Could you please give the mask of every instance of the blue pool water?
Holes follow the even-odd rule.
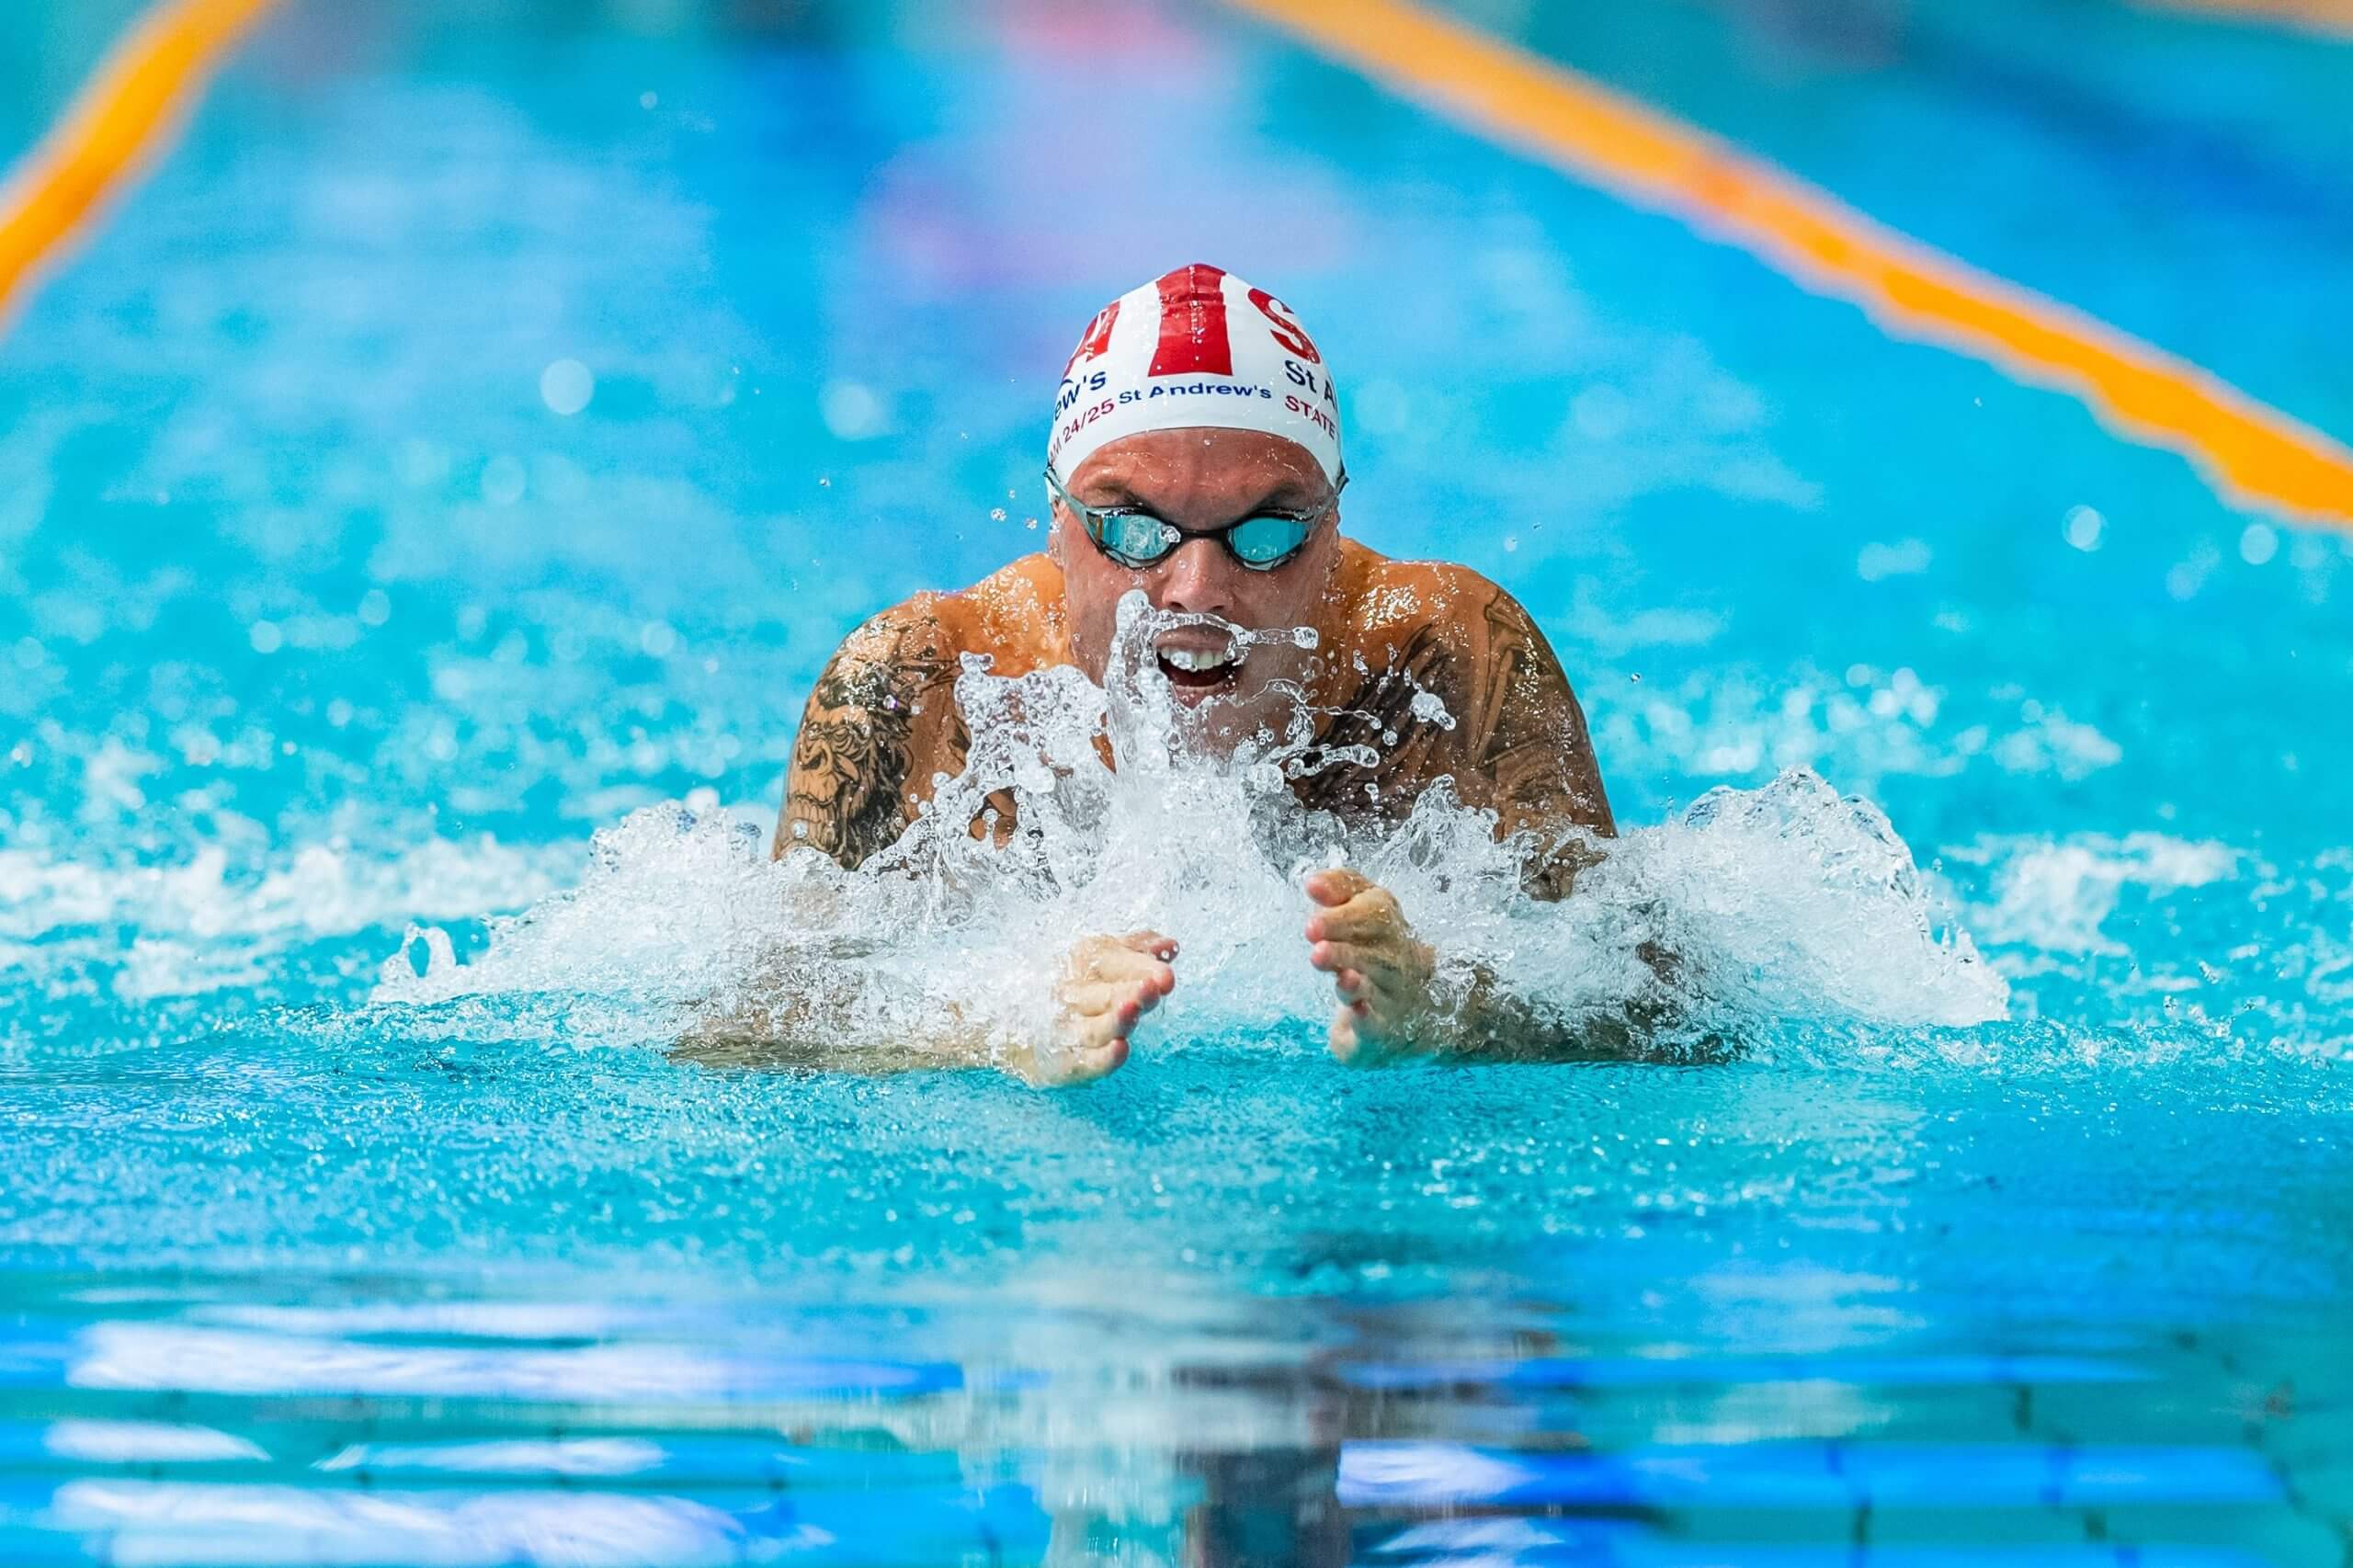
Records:
[[[290,4],[240,51],[179,146],[0,342],[0,1562],[126,1563],[1307,1562],[2343,1564],[2353,1535],[2353,537],[2231,510],[2180,457],[2120,442],[2077,403],[1880,329],[1732,251],[1494,148],[1227,12],[1167,5]],[[862,1076],[674,1050],[718,968],[807,916],[756,857],[805,690],[840,633],[872,608],[1029,550],[1050,381],[1089,311],[1140,278],[1199,256],[1277,288],[1312,324],[1344,381],[1353,528],[1380,549],[1466,560],[1528,603],[1575,678],[1653,899],[1719,983],[1743,1054],[1713,1064],[1341,1071],[1273,958],[1282,893],[1160,912],[1233,942],[1120,1074],[1050,1096],[982,1071]],[[2344,42],[2117,4],[1529,6],[1463,3],[1461,13],[1749,147],[1907,232],[2194,359],[2316,427],[2353,437],[2342,278],[2353,274]],[[132,7],[33,4],[0,17],[0,134],[11,156],[58,112]],[[1018,956],[1018,933],[909,921],[837,960],[881,1003]],[[576,415],[542,395],[568,359],[595,380]]]

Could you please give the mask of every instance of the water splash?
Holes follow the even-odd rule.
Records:
[[[1960,931],[1938,932],[1914,858],[1881,812],[1801,768],[1757,790],[1713,790],[1671,822],[1616,839],[1563,904],[1535,903],[1520,889],[1521,844],[1495,842],[1494,813],[1464,807],[1442,780],[1393,828],[1355,825],[1298,805],[1290,779],[1337,761],[1312,745],[1313,713],[1216,756],[1148,653],[1154,639],[1187,619],[1150,611],[1139,594],[1121,606],[1108,690],[1067,666],[1003,678],[970,656],[955,687],[972,736],[968,760],[892,847],[854,873],[808,851],[768,861],[758,826],[665,806],[644,810],[596,835],[583,882],[510,921],[494,921],[488,950],[463,966],[422,931],[385,966],[375,999],[404,1004],[528,992],[608,995],[643,1010],[645,1031],[798,1046],[821,1058],[987,1060],[1047,1037],[1055,966],[1074,937],[1151,927],[1179,941],[1178,985],[1142,1045],[1247,1031],[1319,1035],[1334,1006],[1327,980],[1306,963],[1304,875],[1320,867],[1351,864],[1396,893],[1418,933],[1442,954],[1441,983],[1484,970],[1539,1017],[1571,1031],[1634,1012],[1654,1018],[1661,1048],[1740,1044],[1793,1019],[1880,1026],[1966,1026],[2004,1017],[2007,989]],[[1223,629],[1247,642],[1301,636]]]

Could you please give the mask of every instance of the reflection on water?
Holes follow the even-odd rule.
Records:
[[[2322,1502],[2345,1463],[2297,1445],[2301,1407],[2340,1407],[2349,1389],[2341,1345],[2269,1343],[2259,1353],[2295,1376],[2266,1391],[2253,1349],[2120,1330],[2072,1349],[1998,1355],[1867,1348],[1838,1356],[1724,1352],[1667,1341],[1574,1346],[1574,1313],[1530,1303],[1487,1324],[1459,1309],[1308,1299],[1228,1313],[1228,1332],[1152,1343],[1094,1309],[933,1301],[888,1312],[778,1301],[568,1312],[560,1301],[346,1298],[349,1305],[279,1307],[284,1283],[165,1282],[111,1304],[77,1290],[31,1291],[0,1350],[0,1560],[157,1563],[689,1564],[777,1561],[856,1562],[1928,1564],[1984,1561],[2215,1568],[2231,1563],[2333,1562]],[[1064,1347],[1039,1358],[984,1353],[957,1363],[824,1355],[861,1339],[919,1350],[979,1340]]]

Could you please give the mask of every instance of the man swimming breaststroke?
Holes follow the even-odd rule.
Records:
[[[1082,336],[1062,381],[1044,476],[1052,513],[1048,546],[958,593],[923,593],[871,619],[846,639],[815,684],[796,738],[773,854],[822,852],[852,870],[892,846],[926,808],[936,779],[961,774],[972,739],[953,691],[965,655],[983,655],[1002,677],[1066,665],[1104,685],[1120,599],[1140,590],[1165,619],[1150,648],[1194,744],[1216,756],[1315,714],[1318,749],[1358,759],[1294,777],[1298,805],[1358,822],[1395,823],[1443,779],[1463,805],[1494,812],[1495,837],[1523,846],[1521,884],[1534,899],[1561,900],[1614,826],[1581,709],[1557,658],[1526,611],[1496,585],[1465,566],[1388,559],[1343,534],[1339,409],[1324,358],[1286,305],[1237,278],[1196,263],[1134,290],[1098,312]],[[1537,1017],[1485,975],[1440,999],[1439,960],[1390,891],[1349,869],[1307,877],[1301,959],[1330,977],[1336,1001],[1328,1043],[1345,1062],[1427,1055],[1584,1055],[1618,1048]],[[1157,932],[1086,935],[1070,946],[1055,994],[1056,1036],[1006,1062],[1034,1083],[1085,1081],[1120,1067],[1140,1024],[1178,983],[1176,945]],[[1000,790],[971,830],[1006,841],[1017,802]],[[1313,637],[1248,637],[1299,627]]]

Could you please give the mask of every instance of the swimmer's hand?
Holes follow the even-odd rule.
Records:
[[[1092,1081],[1120,1068],[1128,1059],[1131,1037],[1142,1017],[1173,990],[1176,942],[1148,929],[1120,937],[1098,936],[1081,938],[1068,950],[1055,991],[1056,1015],[1053,1041],[1042,1050],[1024,1049],[1011,1055],[1006,1065],[1035,1086],[1053,1086]]]
[[[1394,895],[1358,872],[1343,869],[1320,871],[1307,878],[1304,889],[1316,907],[1305,927],[1312,966],[1333,976],[1339,1005],[1329,1030],[1330,1050],[1343,1063],[1369,1065],[1399,1057],[1430,1053],[1443,1047],[1442,1024],[1432,997],[1437,967],[1436,950],[1415,936]]]

